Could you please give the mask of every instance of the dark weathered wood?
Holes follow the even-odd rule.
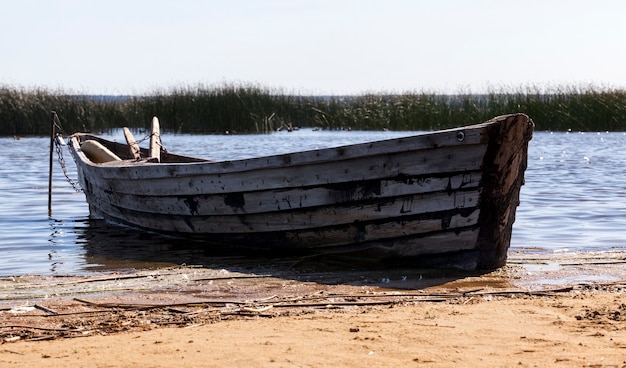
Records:
[[[527,146],[532,134],[533,123],[525,114],[498,117],[482,124],[427,134],[317,150],[231,161],[214,162],[161,152],[160,162],[137,161],[128,146],[87,135],[72,136],[72,149],[92,216],[149,230],[200,238],[222,244],[252,245],[268,248],[307,249],[326,252],[359,251],[367,250],[382,257],[423,257],[440,254],[436,264],[475,268],[490,268],[502,265],[505,260],[526,164]],[[94,165],[77,148],[86,139],[98,141],[127,160]],[[149,156],[154,160],[155,142],[151,141]]]
[[[407,195],[454,191],[464,189],[478,188],[481,177],[479,171],[473,171],[461,174],[455,174],[449,177],[413,179],[409,178],[402,180],[371,180],[352,184],[354,185],[330,184],[325,186],[309,187],[300,186],[278,190],[245,191],[234,193],[223,193],[209,194],[207,189],[204,194],[188,195],[182,190],[171,195],[129,194],[117,190],[106,190],[112,187],[93,187],[103,190],[103,200],[109,204],[125,210],[157,213],[167,209],[167,215],[222,215],[249,214],[324,206],[332,206],[346,203],[385,198],[394,198]]]
[[[500,124],[493,124],[489,126],[487,136],[489,140],[489,145],[483,161],[484,173],[481,182],[483,189],[481,204],[481,215],[479,222],[481,229],[477,246],[481,251],[477,266],[479,268],[490,268],[501,267],[506,263],[507,251],[509,247],[516,210],[519,203],[520,189],[524,182],[524,173],[527,166],[528,142],[532,137],[534,123],[524,115],[512,115],[504,118]]]
[[[143,211],[132,211],[112,206],[107,201],[98,201],[96,206],[104,212],[116,217],[129,217],[129,223],[144,228],[153,228],[158,226],[160,230],[168,232],[193,233],[246,233],[287,231],[291,229],[308,229],[346,224],[352,224],[356,221],[364,223],[394,219],[400,221],[405,217],[420,215],[444,211],[453,211],[463,209],[472,209],[477,207],[479,198],[479,191],[464,191],[449,195],[444,192],[433,193],[426,195],[399,197],[394,200],[387,200],[330,206],[315,207],[251,214],[219,215],[177,215],[152,213],[147,217]]]

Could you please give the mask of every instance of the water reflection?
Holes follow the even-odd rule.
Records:
[[[280,279],[311,282],[319,284],[380,285],[386,288],[401,289],[414,289],[438,285],[471,276],[481,276],[485,271],[444,270],[432,269],[403,263],[391,265],[352,254],[335,254],[331,255],[270,253],[266,250],[253,250],[249,248],[240,248],[212,243],[165,236],[110,224],[102,220],[76,221],[74,232],[78,236],[74,243],[82,249],[81,253],[85,263],[79,269],[84,272],[107,271],[121,272],[172,267],[183,265],[196,266],[226,274],[230,272],[241,273],[248,275],[255,280],[255,275],[276,277]]]
[[[81,266],[85,263],[85,251],[81,250],[75,243],[77,230],[82,229],[86,226],[87,217],[75,219],[56,219],[52,218],[48,220],[49,230],[47,262],[40,259],[36,262],[32,259],[30,263],[46,264],[48,273],[66,273],[72,270],[80,271]],[[43,273],[41,265],[37,273]],[[38,255],[41,259],[41,253],[32,253]]]
[[[151,268],[173,266],[184,264],[189,265],[200,265],[204,266],[221,263],[228,259],[240,259],[246,256],[240,252],[202,242],[150,233],[127,227],[112,225],[102,220],[88,219],[76,225],[74,231],[76,235],[75,244],[81,247],[84,251],[82,256],[85,262],[81,269],[86,271],[103,270],[113,270]]]

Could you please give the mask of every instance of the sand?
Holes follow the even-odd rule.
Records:
[[[597,256],[521,257],[511,256],[508,267],[488,273],[395,269],[370,269],[307,271],[307,267],[269,274],[258,268],[244,272],[227,269],[180,267],[83,276],[59,277],[31,275],[0,278],[0,367],[326,367],[626,367],[626,271],[623,254]]]

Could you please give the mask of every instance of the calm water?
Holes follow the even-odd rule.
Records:
[[[101,270],[127,269],[182,264],[211,264],[232,255],[219,254],[182,241],[109,226],[101,222],[88,219],[88,208],[82,193],[76,193],[66,180],[55,156],[53,186],[53,211],[51,219],[47,216],[48,138],[26,138],[22,140],[0,138],[0,145],[4,148],[0,165],[0,275],[39,274],[78,274]],[[614,250],[626,250],[626,133],[559,133],[535,132],[529,151],[529,163],[511,246],[513,250],[532,249],[548,252]],[[163,135],[163,143],[169,151],[220,160],[325,147],[411,134],[406,132],[320,132],[302,130],[291,133],[282,132],[269,135],[235,136],[215,136]],[[66,148],[64,153],[70,177],[76,179],[75,164]],[[122,141],[122,133],[114,133],[109,137]]]

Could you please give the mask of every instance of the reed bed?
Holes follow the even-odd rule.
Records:
[[[200,86],[177,87],[140,96],[90,96],[43,89],[22,89],[0,86],[0,136],[46,135],[49,131],[50,112],[54,110],[58,113],[66,133],[77,131],[106,131],[124,126],[137,129],[147,128],[152,116],[157,115],[164,130],[181,133],[262,133],[298,127],[309,127],[331,130],[343,129],[366,130],[401,130],[422,131],[440,129],[480,122],[501,114],[525,111],[535,121],[537,130],[565,131],[626,131],[626,91],[622,89],[572,86],[550,88],[526,87],[514,89],[504,88],[483,94],[466,93],[451,95],[423,92],[411,92],[396,94],[371,93],[354,96],[306,96],[291,94],[254,85],[226,85],[212,87]]]

